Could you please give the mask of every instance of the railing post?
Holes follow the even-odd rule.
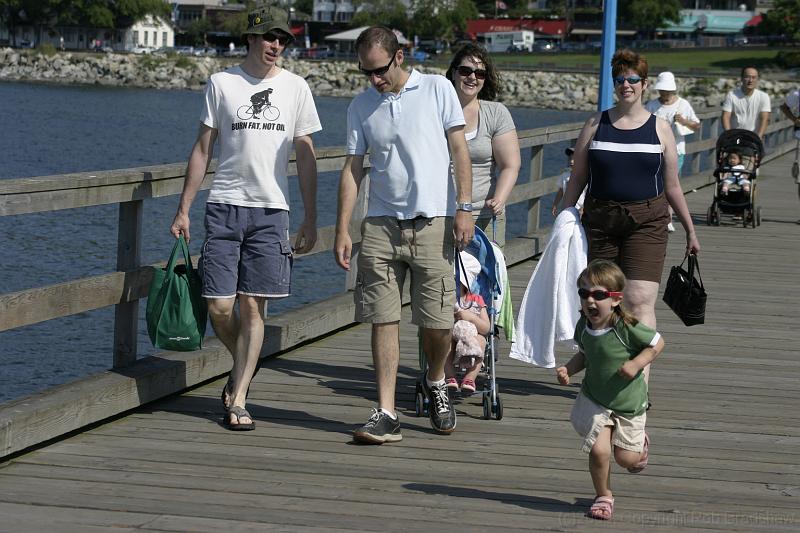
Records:
[[[541,180],[543,176],[543,169],[544,149],[544,145],[536,145],[531,147],[530,174],[530,183]],[[528,201],[527,234],[533,233],[539,230],[540,224],[541,198],[536,197]]]
[[[143,200],[134,201],[122,202],[119,205],[118,232],[117,263],[116,267],[118,271],[129,271],[139,267],[141,263],[142,222]],[[117,368],[126,366],[135,362],[137,355],[138,312],[138,299],[130,302],[115,305],[114,342],[113,367]]]

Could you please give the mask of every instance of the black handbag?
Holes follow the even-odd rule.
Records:
[[[672,266],[663,296],[663,300],[676,314],[686,326],[704,324],[706,301],[707,297],[700,274],[698,261],[696,254],[689,254],[679,266]],[[688,256],[688,271],[684,270],[683,266],[686,260]],[[698,276],[695,278],[695,271]]]

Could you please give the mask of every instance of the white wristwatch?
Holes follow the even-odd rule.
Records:
[[[472,203],[466,202],[462,202],[464,203],[457,203],[456,206],[456,210],[468,212],[472,212],[473,208]]]

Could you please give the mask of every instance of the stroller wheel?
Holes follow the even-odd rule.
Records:
[[[420,382],[417,382],[416,386],[415,397],[415,413],[417,417],[420,417],[427,414],[426,396],[422,390]]]
[[[501,397],[497,394],[496,399],[497,403],[495,407],[494,412],[496,420],[500,421],[503,417],[503,405]]]
[[[492,414],[490,394],[485,394],[482,401],[483,411],[483,419],[487,420],[491,419]]]
[[[712,225],[713,219],[713,211],[712,207],[709,207],[707,211],[707,215],[706,222],[707,225]]]
[[[756,225],[759,226],[761,225],[761,207],[759,206],[760,207],[756,207],[755,213],[756,213],[755,217]]]
[[[744,228],[747,228],[752,219],[752,213],[749,209],[745,209],[742,214],[742,223]]]
[[[799,161],[795,161],[792,166],[791,173],[796,182],[800,183],[798,180],[800,177],[800,163],[797,162]]]

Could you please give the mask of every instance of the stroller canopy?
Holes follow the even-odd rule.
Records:
[[[491,310],[494,296],[501,293],[498,271],[498,265],[494,250],[490,240],[480,228],[476,227],[473,239],[463,251],[475,257],[481,265],[481,269],[469,290],[474,294],[480,294],[484,301]],[[460,278],[466,274],[461,271],[461,262],[457,259],[455,263],[456,286],[460,285]]]
[[[723,132],[716,141],[717,161],[726,154],[732,151],[737,151],[744,156],[754,156],[754,163],[757,168],[760,163],[764,150],[762,141],[757,134],[751,131],[742,129],[731,129]]]

